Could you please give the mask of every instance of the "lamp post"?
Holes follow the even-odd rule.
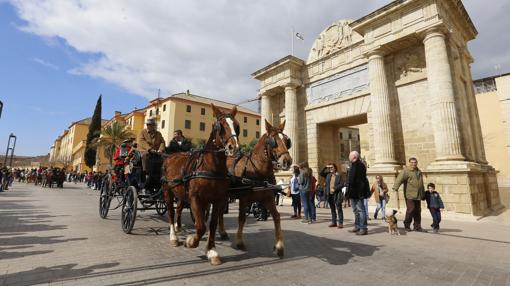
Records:
[[[0,119],[2,114],[3,108],[3,103],[0,99]]]
[[[10,156],[10,162],[9,166],[12,167],[13,156],[16,144],[17,137],[12,133],[9,136],[8,143],[4,160],[4,166],[7,166],[7,159],[9,155],[9,151],[11,151]],[[13,141],[13,145],[11,148],[11,139],[15,139]]]

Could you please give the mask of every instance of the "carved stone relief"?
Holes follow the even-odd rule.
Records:
[[[425,58],[425,54],[423,46],[415,46],[417,47],[410,48],[396,54],[394,59],[395,61],[395,72],[396,80],[402,80],[411,76],[425,72],[426,64]]]
[[[351,43],[352,32],[349,26],[350,20],[342,20],[335,22],[319,34],[313,45],[308,58],[308,62],[310,62],[330,54],[339,49],[343,48]]]

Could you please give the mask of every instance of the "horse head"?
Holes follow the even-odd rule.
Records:
[[[288,170],[292,164],[292,158],[288,150],[291,148],[291,139],[286,135],[283,132],[285,125],[285,121],[277,127],[273,127],[266,119],[265,121],[266,133],[265,145],[266,143],[266,149],[275,169],[280,170]]]
[[[214,142],[217,148],[224,148],[226,156],[233,156],[239,150],[240,146],[238,137],[240,128],[239,123],[235,118],[237,112],[237,108],[235,105],[230,112],[226,113],[222,111],[213,104],[211,103],[212,108],[214,116],[216,120],[213,126]]]

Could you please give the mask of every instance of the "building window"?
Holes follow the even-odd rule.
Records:
[[[186,108],[186,112],[191,112],[191,105],[187,105]]]
[[[205,123],[204,122],[200,122],[200,131],[205,131]]]
[[[256,124],[257,126],[260,125],[260,120],[258,119],[256,119]]]
[[[156,108],[156,115],[160,114],[159,113],[159,108],[160,107]]]
[[[163,112],[166,111],[166,105],[167,104],[163,105]]]
[[[152,110],[150,110],[149,115],[151,118],[153,114]]]
[[[358,133],[357,137],[357,141],[360,141],[360,135]]]
[[[243,129],[243,137],[248,137],[248,130],[247,129]]]
[[[343,140],[343,133],[341,132],[340,131],[339,136],[340,140]]]
[[[191,129],[191,121],[189,120],[185,120],[185,129]]]
[[[201,108],[201,115],[205,115],[205,108]]]
[[[249,118],[245,117],[244,118],[244,123],[247,123],[247,119]]]
[[[256,131],[256,139],[259,139],[260,137],[260,131]]]
[[[161,128],[164,129],[165,127],[165,120],[162,120]]]
[[[352,139],[352,134],[353,133],[349,132],[348,139]]]

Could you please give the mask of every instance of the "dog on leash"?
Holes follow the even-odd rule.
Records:
[[[385,220],[388,224],[388,228],[390,236],[391,235],[395,234],[400,235],[400,233],[398,229],[398,222],[396,217],[395,216],[398,211],[394,209],[392,215],[386,215]]]

